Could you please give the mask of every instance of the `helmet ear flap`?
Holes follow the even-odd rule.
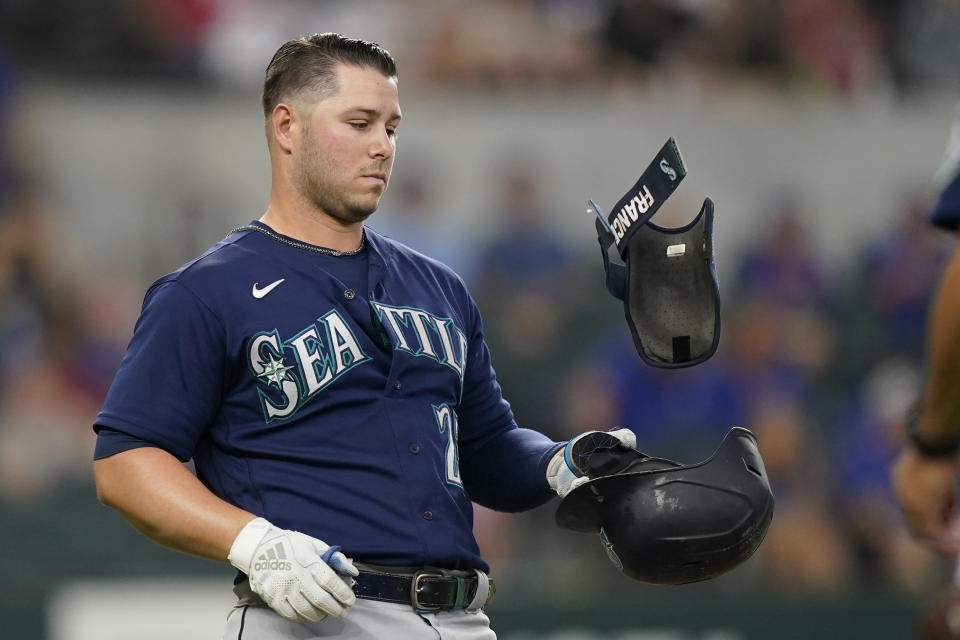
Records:
[[[649,457],[637,451],[605,452],[595,462],[598,469],[611,469],[612,473],[591,480],[570,492],[561,502],[556,513],[557,525],[571,530],[598,534],[611,561],[626,575],[637,580],[657,584],[677,584],[710,579],[730,570],[751,556],[759,546],[772,520],[774,505],[773,497],[755,438],[748,430],[737,427],[730,430],[714,454],[706,460],[692,465],[683,465],[666,459]]]

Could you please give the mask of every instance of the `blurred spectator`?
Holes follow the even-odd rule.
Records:
[[[217,0],[103,0],[93,7],[88,3],[76,3],[59,0],[40,0],[27,3],[3,3],[0,7],[0,40],[10,43],[13,57],[31,70],[39,68],[57,74],[115,78],[194,79],[198,74],[200,53],[209,28],[216,17]],[[38,41],[44,41],[44,47],[36,47]]]
[[[854,548],[862,587],[884,583],[910,592],[934,586],[933,580],[939,576],[936,558],[913,541],[906,530],[890,484],[890,468],[904,441],[904,419],[920,390],[920,371],[917,363],[895,356],[884,359],[868,373],[861,387],[849,397],[837,415],[838,446],[833,456],[837,482],[835,493],[842,524]]]
[[[67,267],[55,253],[60,243],[52,213],[42,195],[25,185],[19,185],[0,207],[0,497],[16,501],[33,499],[54,490],[61,481],[89,480],[93,442],[89,427],[101,404],[113,371],[118,366],[122,347],[116,336],[101,333],[107,328],[116,328],[116,324],[91,322],[98,307],[86,304],[84,281],[68,273]],[[43,460],[38,464],[37,455],[42,452]],[[111,292],[116,300],[121,291]]]
[[[617,391],[620,385],[612,363],[589,360],[576,364],[565,378],[558,392],[558,399],[561,404],[563,430],[555,435],[561,439],[568,439],[581,433],[586,429],[595,429],[608,430],[627,426],[625,418],[620,409],[620,395]],[[638,447],[647,446],[638,439]],[[624,349],[629,345],[623,344]]]
[[[960,39],[956,38],[957,26],[960,22],[960,4],[952,0],[901,0],[899,11],[890,14],[888,29],[892,32],[891,55],[895,78],[901,92],[909,94],[921,90],[934,90],[939,87],[956,85],[957,73],[956,60],[960,59]]]
[[[140,23],[138,30],[145,34],[151,48],[155,51],[157,56],[167,61],[165,67],[185,75],[196,75],[199,71],[201,53],[204,47],[210,27],[216,22],[219,4],[218,0],[138,0],[136,18]]]
[[[409,165],[405,165],[406,172],[392,176],[390,188],[385,195],[377,212],[371,219],[371,226],[381,233],[449,266],[470,285],[473,278],[472,269],[478,247],[457,224],[457,216],[436,203],[431,190],[434,179],[422,165],[410,171]],[[410,163],[413,158],[406,158],[405,162]]]
[[[51,310],[56,308],[58,296],[63,292],[49,240],[50,213],[37,194],[24,185],[12,188],[0,203],[0,298],[3,302],[0,306],[0,385],[15,377],[24,365],[33,361],[43,353]]]
[[[657,77],[673,84],[687,85],[699,89],[723,89],[731,77],[741,72],[745,75],[761,71],[767,74],[783,67],[782,34],[783,22],[780,4],[753,0],[690,2],[683,3],[636,0],[617,0],[610,3],[606,19],[599,33],[610,54],[605,64],[611,68],[611,76],[633,83]]]
[[[586,25],[595,22],[595,2],[583,2],[576,12],[565,11],[562,3],[533,0],[488,0],[484,2],[448,2],[432,7],[432,24],[439,25],[435,45],[425,62],[432,71],[432,80],[445,84],[478,86],[493,91],[563,86],[589,81],[598,70],[596,46],[590,32],[585,32],[578,21],[569,19],[569,15],[586,16]]]
[[[922,350],[927,308],[950,251],[950,244],[927,223],[926,199],[916,196],[905,200],[903,207],[890,231],[868,245],[863,254],[859,285],[865,289],[881,333],[884,350],[905,353],[918,353]]]
[[[757,437],[776,501],[776,515],[758,554],[761,562],[763,583],[782,592],[819,595],[842,592],[851,586],[855,569],[849,545],[829,506],[830,465],[823,446],[805,420],[802,405],[792,398],[782,398],[758,403],[749,422]]]
[[[578,273],[574,256],[571,249],[550,223],[550,215],[545,207],[536,177],[525,166],[504,166],[497,212],[496,235],[487,240],[477,259],[475,295],[486,317],[497,319],[486,323],[486,335],[498,377],[520,423],[545,430],[549,434],[558,427],[560,418],[555,395],[564,369],[578,355],[572,350],[557,347],[564,344],[576,316],[583,311],[577,303],[575,277]]]
[[[763,295],[740,301],[734,310],[729,312],[724,326],[725,344],[722,348],[728,359],[726,376],[745,404],[774,399],[796,399],[810,406],[817,377],[822,374],[831,353],[832,341],[831,329],[824,318],[812,310],[797,311],[777,306]]]
[[[810,307],[822,307],[827,301],[828,293],[819,256],[815,254],[810,245],[809,232],[804,223],[803,204],[798,194],[790,190],[782,190],[774,195],[757,218],[766,221],[766,226],[752,246],[746,248],[740,258],[740,264],[734,289],[738,299],[762,298],[777,306],[794,309]]]
[[[726,356],[718,354],[704,364],[685,369],[659,369],[648,366],[641,361],[629,336],[625,335],[621,340],[608,344],[593,360],[592,369],[597,379],[607,381],[596,388],[586,387],[592,394],[583,400],[599,407],[598,418],[611,411],[605,407],[612,404],[615,420],[609,425],[629,428],[636,433],[638,448],[652,455],[677,458],[680,462],[694,462],[705,457],[718,445],[726,431],[744,421],[747,408],[731,374]]]
[[[697,18],[689,3],[677,3],[664,0],[613,0],[609,5],[609,10],[600,35],[602,40],[614,55],[622,57],[647,68],[652,67],[661,62],[669,50],[673,40],[694,27]]]
[[[481,282],[481,295],[495,295],[520,290],[532,290],[553,293],[563,296],[568,289],[568,280],[574,273],[574,256],[567,242],[550,223],[551,214],[546,208],[537,178],[530,170],[519,163],[502,168],[496,215],[498,219],[495,235],[487,239],[478,259]]]
[[[265,59],[271,55],[277,42],[301,35],[332,31],[377,42],[386,47],[399,61],[422,57],[430,50],[435,39],[434,31],[443,23],[443,6],[427,0],[367,0],[360,2],[349,0],[325,0],[321,3],[310,0],[219,0],[217,10],[217,18],[211,25],[202,55],[204,70],[224,85],[259,91],[262,85]],[[403,87],[422,70],[423,64],[411,61],[400,65],[403,69],[401,80]]]
[[[724,64],[750,71],[761,71],[767,73],[785,64],[784,39],[784,3],[772,3],[765,0],[731,0],[722,2],[705,3],[701,6],[710,7],[704,30],[711,44],[709,50],[710,56]]]
[[[0,45],[0,204],[8,197],[8,192],[12,185],[17,149],[13,139],[12,126],[10,119],[16,86],[15,73],[13,66]]]
[[[829,92],[844,98],[876,88],[884,82],[887,69],[883,51],[882,27],[866,8],[868,3],[855,0],[794,0],[786,3],[785,20],[788,60],[795,69]]]

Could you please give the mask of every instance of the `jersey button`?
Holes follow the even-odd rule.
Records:
[[[345,298],[345,299],[350,300],[354,299],[356,294],[355,293],[352,289],[346,289],[343,294]]]
[[[399,391],[402,387],[402,385],[400,381],[396,381],[394,384],[394,388]]]
[[[413,443],[409,445],[409,450],[412,454],[416,455],[419,454],[420,450],[420,445],[416,443]]]
[[[432,520],[433,518],[433,512],[428,510],[423,513],[423,518],[426,520]]]

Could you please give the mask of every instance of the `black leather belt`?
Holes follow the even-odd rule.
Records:
[[[445,575],[438,570],[422,569],[410,574],[396,574],[361,570],[359,575],[354,578],[353,592],[359,598],[398,603],[409,604],[419,613],[424,613],[468,607],[476,595],[479,581],[476,574],[463,576]],[[488,591],[484,604],[491,602],[495,593],[495,583],[490,579]]]

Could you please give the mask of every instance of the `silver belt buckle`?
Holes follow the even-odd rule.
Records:
[[[424,570],[418,570],[413,576],[411,583],[411,592],[410,596],[411,602],[415,610],[419,613],[427,613],[439,611],[443,607],[437,606],[430,606],[424,605],[419,602],[419,593],[420,582],[425,578],[444,578],[445,576],[441,573]]]

